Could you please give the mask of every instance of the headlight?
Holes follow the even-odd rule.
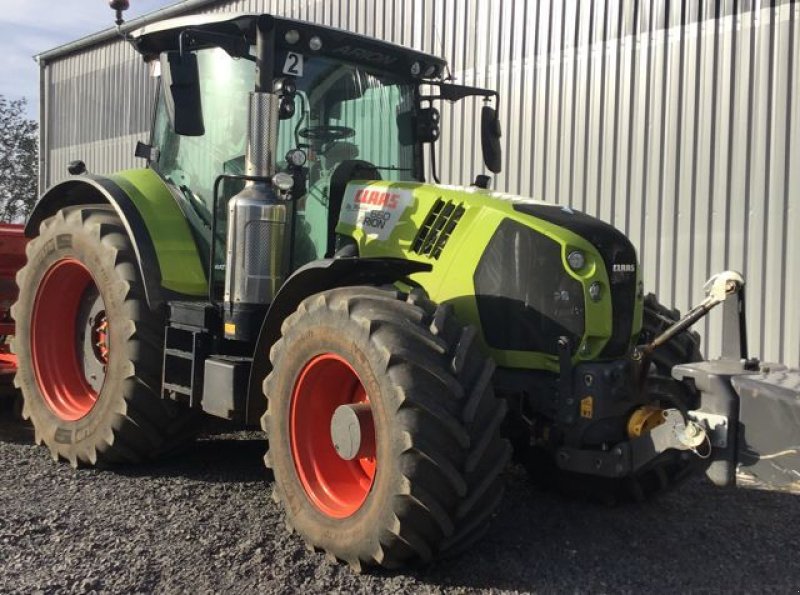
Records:
[[[286,161],[290,164],[296,167],[300,167],[304,166],[307,160],[307,155],[303,150],[299,149],[293,149],[288,152],[286,156]]]
[[[285,37],[286,42],[292,45],[296,44],[300,40],[300,35],[298,31],[293,29],[286,32]]]
[[[280,190],[286,192],[292,189],[294,185],[294,181],[293,177],[289,174],[284,172],[278,172],[272,177],[272,181],[275,186]]]
[[[589,290],[589,294],[592,300],[596,302],[602,298],[602,285],[599,281],[595,281],[590,285]]]
[[[586,263],[586,259],[584,253],[579,250],[573,250],[568,254],[567,259],[569,265],[574,271],[578,271],[584,267]]]

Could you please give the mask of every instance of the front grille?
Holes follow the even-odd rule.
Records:
[[[420,255],[427,256],[437,260],[465,211],[462,205],[438,198],[417,234],[412,245],[412,251]]]
[[[609,224],[581,212],[552,205],[526,204],[514,204],[515,210],[549,222],[569,230],[582,237],[597,248],[604,262],[611,286],[612,314],[612,335],[600,355],[602,357],[619,357],[625,355],[629,348],[633,330],[632,326],[636,304],[636,274],[637,260],[635,248],[624,234]]]
[[[566,336],[575,352],[585,331],[585,305],[582,285],[563,269],[560,244],[530,228],[507,218],[500,224],[481,258],[474,276],[476,298],[483,334],[488,344],[495,349],[542,352],[556,355],[559,337]]]

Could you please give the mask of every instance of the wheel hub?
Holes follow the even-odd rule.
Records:
[[[77,343],[76,347],[82,367],[84,376],[86,380],[95,392],[99,394],[104,382],[110,354],[109,323],[106,315],[104,303],[95,286],[91,285],[84,292],[76,320],[77,334],[76,339]]]
[[[66,421],[75,421],[87,415],[95,405],[104,382],[109,353],[108,324],[103,301],[88,269],[78,259],[66,258],[55,262],[44,275],[37,290],[31,318],[31,357],[38,388],[48,406],[57,416]]]
[[[309,500],[321,513],[334,518],[345,518],[357,512],[365,502],[374,483],[376,472],[376,454],[374,422],[368,396],[358,375],[346,360],[332,352],[313,357],[302,369],[295,384],[290,409],[290,435],[292,454],[298,477]]]
[[[374,426],[371,407],[368,403],[358,403],[338,406],[331,419],[331,440],[338,455],[344,460],[348,461],[359,458],[375,458],[375,447]]]
[[[107,365],[109,352],[108,339],[108,321],[103,310],[94,320],[90,320],[91,328],[92,345],[94,354],[97,360]]]

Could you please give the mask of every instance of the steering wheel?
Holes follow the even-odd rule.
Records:
[[[330,126],[320,125],[300,129],[297,134],[301,137],[305,139],[322,143],[326,143],[343,140],[355,136],[355,130],[349,127],[329,125]]]

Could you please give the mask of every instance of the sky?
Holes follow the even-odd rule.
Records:
[[[28,116],[32,119],[38,119],[39,67],[33,59],[34,55],[110,27],[114,25],[114,12],[108,7],[108,0],[0,0],[0,94],[10,99],[25,97],[28,101]],[[178,0],[130,0],[130,9],[124,13],[126,21],[166,6],[179,3]]]

